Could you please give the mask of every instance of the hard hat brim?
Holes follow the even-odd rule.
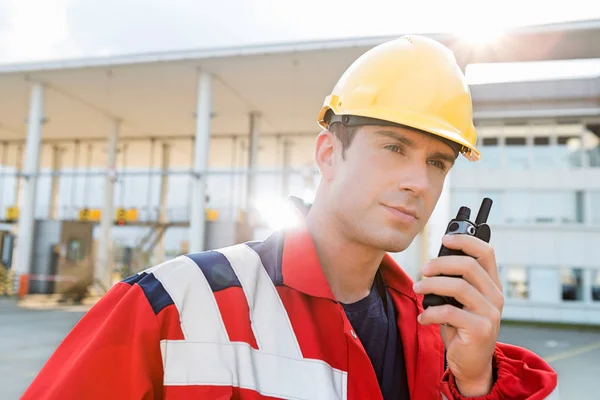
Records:
[[[335,96],[328,96],[318,118],[318,122],[321,127],[327,129],[329,124],[326,118],[326,113],[330,110],[336,115],[351,115],[370,118],[390,122],[405,127],[416,129],[448,140],[461,146],[460,153],[468,160],[473,162],[480,160],[481,155],[475,146],[468,142],[459,131],[439,120],[413,112],[398,110],[388,110],[378,107],[374,107],[364,110],[352,110],[349,112],[337,106]],[[474,127],[467,128],[474,131]]]

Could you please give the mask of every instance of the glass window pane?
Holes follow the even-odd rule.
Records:
[[[501,163],[501,155],[500,148],[498,144],[498,138],[493,138],[484,138],[481,145],[480,149],[482,156],[480,162],[481,166],[485,168],[496,168],[500,167]]]
[[[529,201],[531,193],[527,191],[512,190],[506,192],[503,197],[503,210],[506,210],[504,214],[504,220],[506,223],[517,224],[521,224],[528,223],[531,219],[531,214],[529,210]]]
[[[559,191],[537,191],[531,193],[531,202],[530,207],[531,217],[534,223],[572,223],[577,222],[577,205],[575,192]]]
[[[473,210],[477,210],[481,202],[482,198],[478,190],[460,189],[455,189],[451,191],[451,197],[450,201],[451,205],[450,214],[454,217],[461,206],[466,206],[472,209],[472,214],[476,215],[476,211]]]
[[[528,271],[525,267],[519,266],[502,266],[503,272],[505,279],[506,285],[504,288],[506,298],[521,299],[528,299],[529,295],[528,290]]]
[[[550,146],[550,137],[534,137],[534,144],[532,150],[533,159],[533,163],[536,167],[541,166],[552,166],[556,164],[554,160],[555,152],[552,146]]]
[[[590,200],[590,204],[591,218],[592,224],[599,225],[600,225],[600,193],[599,191],[589,192]]]
[[[592,274],[592,299],[595,301],[599,301],[600,303],[600,270],[594,270]]]
[[[579,301],[583,300],[583,270],[580,268],[567,268],[565,269],[561,269],[561,275],[562,297],[563,301]]]
[[[525,137],[507,137],[505,139],[504,156],[505,160],[505,164],[508,169],[524,169],[528,168],[529,164],[529,149],[526,144],[526,140]]]
[[[582,167],[580,150],[581,140],[578,136],[558,136],[557,145],[554,149],[556,163],[562,167]]]

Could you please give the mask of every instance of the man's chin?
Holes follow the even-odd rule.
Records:
[[[397,237],[399,235],[393,235],[396,237],[391,238],[386,238],[380,245],[381,249],[387,252],[393,253],[397,253],[405,251],[411,244],[415,237],[411,237],[403,236]]]

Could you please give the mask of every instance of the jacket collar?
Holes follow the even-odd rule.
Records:
[[[336,301],[321,266],[314,242],[304,222],[304,218],[300,218],[299,226],[293,229],[289,229],[283,232],[282,266],[283,284],[310,296],[324,298]],[[388,253],[386,253],[381,264],[382,275],[386,286],[411,298],[417,298],[412,288],[413,281]],[[292,196],[291,201],[295,206],[297,211],[304,217],[311,207],[298,198]]]

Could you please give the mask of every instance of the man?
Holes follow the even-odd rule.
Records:
[[[349,67],[326,100],[318,119],[323,129],[317,138],[315,160],[322,177],[313,205],[298,209],[306,215],[299,228],[276,232],[266,240],[176,258],[117,284],[81,321],[65,339],[24,395],[24,399],[176,399],[274,398],[297,399],[558,399],[557,375],[541,358],[524,349],[496,342],[504,303],[492,246],[478,239],[464,235],[443,238],[444,245],[471,255],[440,257],[421,267],[426,278],[414,284],[386,252],[403,252],[425,225],[437,202],[447,175],[460,153],[472,162],[478,159],[470,93],[451,51],[429,39],[412,35],[385,43],[365,53]],[[465,308],[443,305],[422,309],[422,298],[428,293],[455,297]],[[461,275],[462,279],[438,275]]]

